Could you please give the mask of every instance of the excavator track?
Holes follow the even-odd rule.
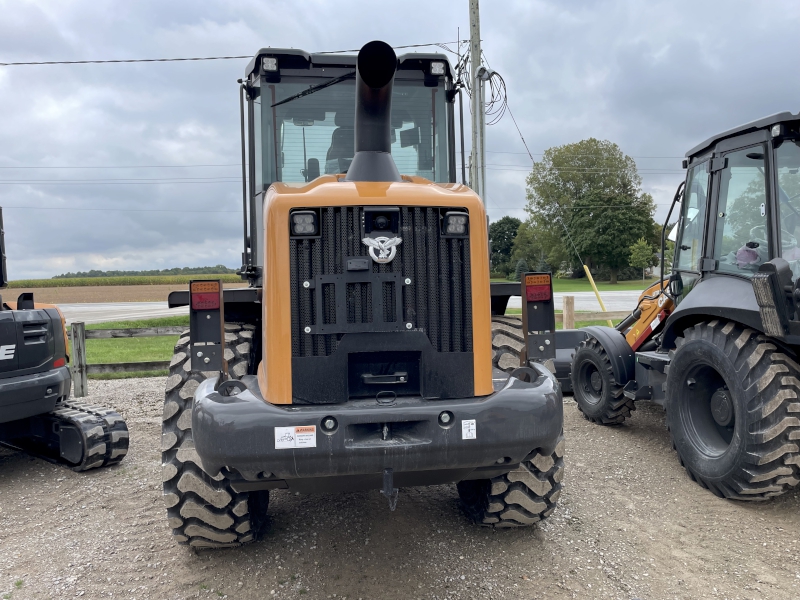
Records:
[[[49,461],[63,464],[78,472],[118,464],[127,454],[129,443],[129,435],[126,423],[120,414],[110,409],[73,401],[65,401],[57,404],[52,412],[32,418],[30,425],[30,434],[22,438],[11,440],[8,445]]]

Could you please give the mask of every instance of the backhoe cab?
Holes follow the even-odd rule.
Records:
[[[629,418],[637,400],[651,400],[665,406],[672,441],[690,477],[719,496],[741,499],[764,499],[784,492],[800,483],[800,372],[797,362],[800,345],[800,246],[800,114],[780,113],[716,135],[689,151],[683,165],[689,169],[669,212],[679,206],[679,219],[669,237],[676,243],[671,277],[643,292],[636,310],[616,328],[590,327],[580,331],[584,340],[572,353],[570,382],[579,408],[589,420],[602,424],[618,424]],[[564,372],[563,348],[571,346],[570,331],[559,338]],[[668,236],[664,227],[662,249]]]
[[[400,487],[455,483],[467,513],[478,523],[492,527],[529,526],[553,513],[564,473],[561,387],[542,361],[519,359],[525,337],[520,324],[493,320],[490,307],[501,303],[490,296],[487,220],[482,200],[466,186],[455,182],[453,110],[455,91],[449,64],[443,55],[400,55],[383,42],[369,42],[357,56],[310,55],[301,51],[264,49],[249,64],[241,92],[248,133],[249,188],[245,196],[245,249],[242,273],[252,287],[223,291],[220,282],[192,281],[189,291],[171,294],[170,305],[190,304],[191,329],[177,344],[166,388],[163,428],[164,499],[176,540],[199,548],[249,543],[263,531],[270,490],[283,489],[304,493],[362,489],[380,490],[393,510]],[[547,319],[535,326],[549,350],[554,327],[551,293],[531,301]],[[498,342],[510,347],[518,370],[495,385]],[[506,296],[521,293],[519,284],[500,290]],[[545,274],[536,286],[550,290],[550,276]]]

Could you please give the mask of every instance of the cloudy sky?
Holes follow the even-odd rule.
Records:
[[[233,268],[241,263],[241,194],[237,78],[242,76],[247,60],[200,62],[0,67],[0,204],[4,209],[9,278],[45,277],[74,270],[163,268],[223,263]],[[679,162],[686,150],[716,132],[771,113],[800,110],[800,3],[795,0],[481,1],[483,48],[490,65],[506,79],[509,104],[535,159],[548,147],[595,137],[613,141],[638,162],[646,190],[655,196],[661,218],[682,175]],[[44,1],[0,0],[0,62],[251,55],[266,46],[322,51],[356,48],[374,38],[398,45],[451,41],[468,33],[468,0],[379,2],[373,0],[155,1]],[[531,163],[509,117],[487,130],[488,204],[492,221],[506,214],[524,217],[526,171]]]

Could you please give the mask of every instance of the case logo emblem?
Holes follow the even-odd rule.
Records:
[[[0,346],[0,360],[8,360],[14,358],[15,349],[16,345],[15,344],[11,345],[6,345]]]
[[[390,238],[381,236],[381,237],[372,238],[366,237],[361,240],[369,249],[369,254],[374,262],[381,264],[389,263],[393,260],[396,254],[396,248],[403,240],[399,237]]]

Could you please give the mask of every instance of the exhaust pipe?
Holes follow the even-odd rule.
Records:
[[[393,83],[397,65],[397,56],[389,45],[381,41],[372,41],[363,46],[358,55],[356,74],[355,141],[355,154],[346,176],[346,181],[400,182],[402,179],[391,155],[391,106]]]

